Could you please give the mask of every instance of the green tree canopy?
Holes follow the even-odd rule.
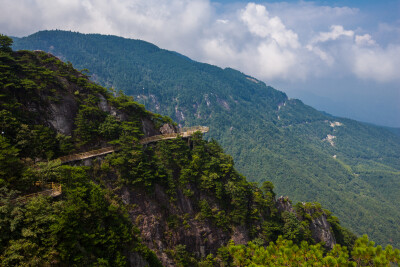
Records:
[[[9,37],[5,35],[1,34],[0,35],[0,51],[7,52],[11,52],[12,50],[11,45],[12,47],[13,41],[10,37]]]

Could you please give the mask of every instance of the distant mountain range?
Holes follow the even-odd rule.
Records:
[[[359,234],[366,233],[379,243],[400,246],[400,193],[400,137],[394,130],[361,123],[353,120],[335,117],[318,111],[296,99],[289,99],[286,94],[266,85],[257,79],[230,68],[225,69],[193,61],[177,53],[161,49],[147,42],[97,34],[84,34],[61,31],[42,31],[26,37],[14,39],[14,50],[24,49],[50,52],[65,61],[69,61],[77,68],[90,70],[91,79],[107,87],[122,90],[152,111],[170,116],[182,126],[205,125],[210,127],[208,138],[215,138],[235,160],[237,169],[254,182],[272,181],[278,194],[289,195],[295,201],[317,201],[338,215],[344,225]]]

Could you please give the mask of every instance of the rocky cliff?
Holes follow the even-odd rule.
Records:
[[[277,208],[281,213],[288,212],[296,215],[297,218],[302,221],[306,221],[311,232],[312,237],[315,241],[324,245],[324,247],[330,250],[336,245],[336,240],[330,224],[327,220],[328,216],[321,208],[318,204],[302,203],[297,204],[297,211],[293,208],[290,199],[287,197],[280,196],[276,202]]]

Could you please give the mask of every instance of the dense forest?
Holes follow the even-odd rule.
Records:
[[[332,116],[318,111],[294,99],[288,99],[284,93],[267,86],[263,82],[232,69],[223,69],[206,64],[199,63],[177,53],[164,50],[144,41],[125,39],[120,37],[57,31],[43,31],[24,38],[15,39],[14,49],[41,50],[52,53],[66,62],[71,61],[77,68],[90,70],[90,79],[107,87],[120,89],[150,110],[170,117],[181,126],[204,125],[210,126],[210,132],[204,137],[210,141],[213,137],[234,158],[238,171],[244,174],[248,179],[261,185],[265,181],[273,181],[277,195],[290,195],[294,201],[318,201],[331,210],[341,218],[344,225],[360,235],[366,233],[379,243],[400,246],[400,209],[397,204],[400,200],[400,137],[387,129]]]
[[[272,182],[264,181],[260,189],[235,170],[233,158],[224,153],[218,142],[204,140],[199,132],[188,140],[181,138],[162,141],[149,145],[141,145],[139,141],[142,137],[158,133],[161,126],[176,127],[170,118],[161,116],[148,111],[143,106],[121,92],[107,89],[89,81],[87,75],[74,69],[70,63],[65,63],[45,52],[11,51],[11,38],[0,34],[0,120],[1,124],[0,149],[0,261],[2,266],[40,266],[44,265],[65,266],[159,266],[163,265],[186,266],[245,266],[272,263],[276,265],[312,264],[316,266],[364,266],[368,265],[387,266],[400,261],[400,251],[389,245],[384,249],[364,236],[356,240],[356,236],[339,224],[339,219],[316,203],[298,203],[292,207],[291,201],[286,198],[280,203],[289,209],[283,210],[277,203]],[[114,146],[116,152],[89,160],[63,164],[60,156],[106,147]],[[322,242],[314,236],[316,222],[323,220],[328,224],[327,233],[332,236],[333,243]],[[56,196],[41,194],[48,183],[61,184],[62,194]]]

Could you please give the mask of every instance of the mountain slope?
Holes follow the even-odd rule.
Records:
[[[318,201],[338,215],[346,226],[359,234],[367,233],[379,243],[400,246],[400,209],[398,205],[400,185],[400,138],[385,129],[323,114],[297,100],[289,99],[285,94],[267,86],[262,82],[232,69],[222,69],[206,64],[195,62],[174,52],[163,50],[149,43],[112,36],[90,35],[59,31],[44,31],[16,40],[14,48],[49,51],[65,61],[71,61],[77,68],[88,68],[91,72],[91,78],[106,86],[121,89],[151,110],[171,117],[180,124],[188,126],[198,124],[210,126],[209,138],[215,138],[235,160],[237,169],[253,181],[261,182],[267,180],[273,181],[278,194],[287,194],[296,201]]]

